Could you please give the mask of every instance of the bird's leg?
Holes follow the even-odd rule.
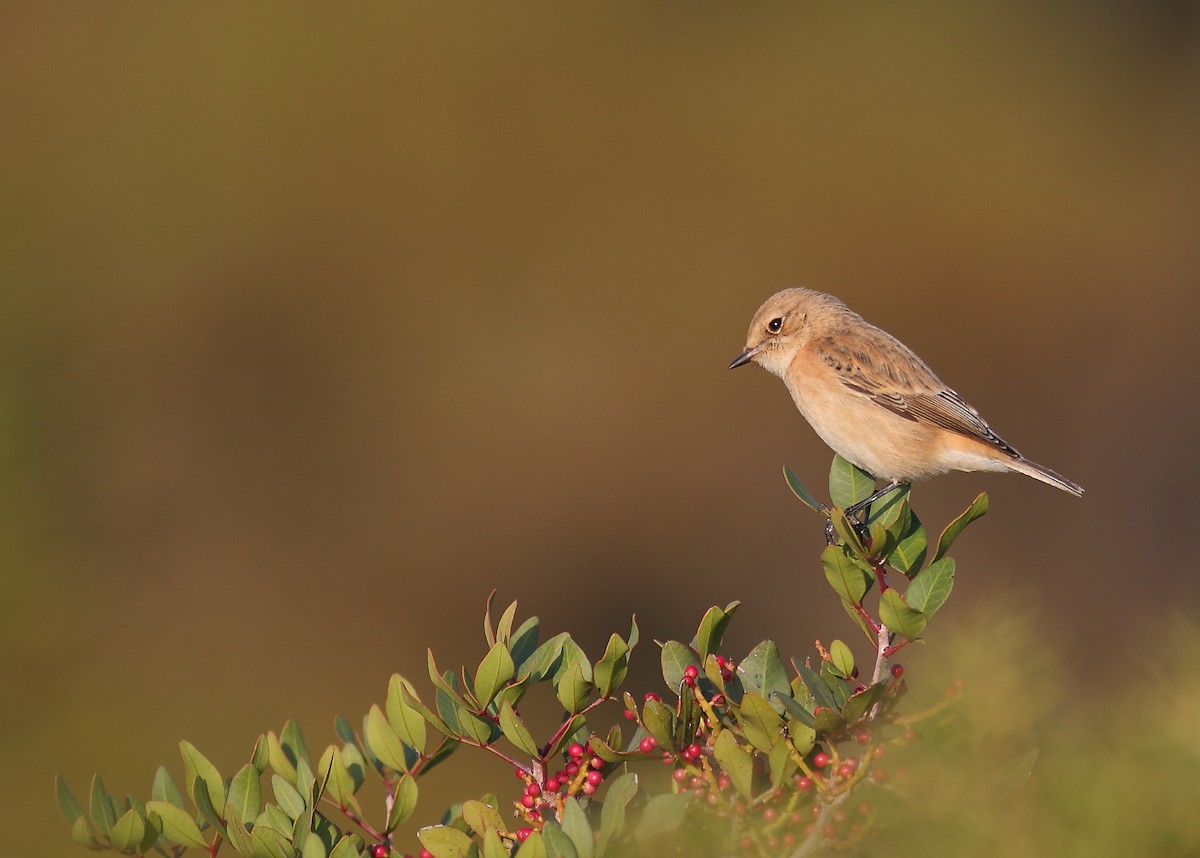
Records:
[[[848,519],[859,524],[865,524],[856,516],[859,512],[867,508],[875,501],[897,488],[907,484],[901,480],[892,480],[868,497],[846,508],[844,511]]]

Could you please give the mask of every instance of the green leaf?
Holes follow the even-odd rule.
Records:
[[[116,850],[124,852],[133,851],[142,841],[145,835],[146,827],[144,820],[137,810],[130,809],[117,819],[109,835],[109,839]]]
[[[274,732],[270,731],[267,735],[268,756],[271,768],[295,785],[297,779],[297,771],[295,765],[284,750],[280,741]]]
[[[310,755],[299,724],[293,720],[288,720],[280,734],[280,743],[294,764],[302,760],[312,767],[312,759]]]
[[[225,825],[222,819],[221,813],[212,802],[210,794],[206,785],[201,777],[197,775],[192,785],[192,792],[193,800],[204,821],[225,836],[226,834]]]
[[[713,746],[713,756],[724,771],[729,776],[734,787],[746,800],[752,797],[753,761],[751,753],[738,744],[731,731],[723,730],[717,737]]]
[[[539,619],[535,616],[527,619],[513,634],[509,642],[509,649],[517,671],[518,675],[522,673],[537,649],[540,626]]]
[[[293,858],[292,843],[284,833],[265,825],[256,825],[251,832],[251,839],[256,858]]]
[[[645,803],[640,820],[634,831],[634,839],[643,843],[661,835],[668,835],[677,832],[684,823],[690,802],[690,795],[686,793],[672,794],[658,794]],[[661,854],[677,854],[674,850]],[[722,733],[726,737],[729,733]]]
[[[831,500],[835,506],[843,510],[869,497],[875,490],[875,477],[847,461],[839,455],[835,455],[829,475],[829,488]]]
[[[738,718],[742,724],[746,740],[755,748],[764,753],[768,753],[781,741],[783,721],[769,700],[753,692],[747,692],[743,697],[741,704],[737,711]]]
[[[359,807],[354,795],[356,785],[338,749],[331,745],[326,750],[318,763],[318,771],[326,780],[325,797],[333,802],[341,810],[352,809],[360,818]]]
[[[871,503],[865,522],[870,525],[877,525],[884,529],[888,529],[899,522],[908,508],[908,500],[910,489],[910,485],[900,485],[892,489]]]
[[[530,732],[513,708],[509,703],[503,702],[499,713],[500,727],[505,737],[517,748],[534,758],[538,755],[538,747]]]
[[[471,838],[463,832],[455,828],[444,825],[421,828],[416,834],[423,847],[433,854],[434,858],[467,858],[472,846]]]
[[[794,749],[802,756],[806,755],[814,748],[817,734],[814,727],[799,720],[790,720],[788,724],[788,737]]]
[[[92,823],[100,834],[107,836],[116,820],[113,804],[104,787],[101,777],[97,774],[93,778],[90,791],[89,814]]]
[[[948,524],[939,539],[937,549],[934,557],[935,561],[942,558],[967,525],[984,515],[988,511],[989,501],[986,492],[977,496],[968,509]]]
[[[548,850],[544,839],[540,833],[535,831],[520,845],[515,854],[521,858],[549,858]],[[442,856],[435,856],[435,858],[442,858]]]
[[[880,605],[880,618],[889,630],[896,632],[910,640],[918,640],[928,621],[928,617],[922,613],[909,607],[894,589],[890,589],[881,594]]]
[[[207,844],[194,820],[187,812],[167,802],[152,800],[146,804],[147,812],[157,815],[161,821],[163,837],[175,844],[186,847],[206,848]]]
[[[662,673],[667,686],[677,693],[680,689],[685,669],[690,666],[695,666],[699,671],[700,665],[695,654],[691,649],[676,641],[669,641],[662,646],[661,657]]]
[[[515,665],[505,642],[496,642],[477,669],[474,682],[475,692],[481,709],[487,707],[500,689],[514,677]]]
[[[404,744],[398,734],[377,704],[372,706],[367,716],[365,740],[372,753],[386,766],[394,770],[404,772],[409,768]]]
[[[426,740],[426,724],[420,713],[406,702],[402,691],[406,688],[412,694],[410,683],[398,674],[393,674],[389,682],[386,704],[386,713],[388,721],[403,743],[420,753],[424,751]]]
[[[554,675],[560,666],[563,659],[563,649],[565,641],[569,639],[569,635],[564,632],[554,636],[539,646],[529,660],[528,668],[531,679],[535,682],[539,682]]]
[[[549,758],[558,754],[560,750],[572,741],[572,736],[586,725],[586,719],[581,715],[576,715],[571,718],[566,727],[562,728],[556,733],[557,737],[547,750],[545,757]]]
[[[778,648],[774,641],[768,640],[760,643],[738,664],[736,672],[746,692],[753,692],[769,700],[772,694],[777,692],[786,694],[790,692],[790,686],[785,666],[780,656]]]
[[[489,648],[495,645],[496,641],[491,615],[491,611],[497,591],[494,588],[489,594],[485,602],[485,613],[483,621],[483,626],[486,642]]]
[[[824,573],[829,583],[842,599],[853,604],[861,604],[863,598],[874,582],[874,577],[864,566],[850,555],[843,546],[831,545],[825,548],[820,556]]]
[[[409,819],[414,812],[418,799],[418,786],[415,779],[409,775],[404,775],[395,786],[394,801],[386,822],[386,832],[390,833]]]
[[[518,604],[515,599],[506,609],[502,615],[497,625],[496,638],[498,642],[507,643],[511,635],[511,632]]]
[[[792,758],[787,742],[780,741],[768,754],[768,766],[770,774],[770,782],[772,787],[778,789],[791,777],[798,767]]]
[[[306,806],[305,800],[292,784],[278,774],[274,774],[271,781],[272,791],[276,802],[287,815],[294,820],[304,813]]]
[[[260,775],[269,767],[270,760],[269,755],[269,744],[265,735],[260,735],[256,741],[251,756],[251,763],[256,769]]]
[[[614,690],[624,681],[628,668],[628,658],[629,648],[625,641],[615,633],[611,635],[602,658],[596,663],[593,674],[596,690],[600,696],[606,698],[611,696]]]
[[[702,659],[708,655],[717,653],[721,645],[724,634],[730,622],[740,603],[735,601],[730,604],[728,610],[724,610],[717,606],[713,606],[708,609],[702,619],[693,642],[696,650]]]
[[[887,562],[900,571],[909,576],[916,574],[925,560],[927,548],[927,534],[915,512],[909,510],[906,517],[905,527],[899,534],[895,544],[887,555]]]
[[[885,697],[887,692],[886,685],[881,682],[873,685],[850,697],[842,708],[841,715],[847,723],[852,724],[862,719],[874,705]]]
[[[556,682],[555,690],[558,700],[569,713],[577,713],[586,703],[591,691],[591,684],[585,679],[582,665],[575,661]]]
[[[241,822],[255,819],[261,810],[262,796],[258,770],[251,764],[247,764],[234,776],[230,784],[224,817],[228,820],[231,816]]]
[[[358,844],[357,838],[351,835],[347,835],[338,840],[335,846],[329,854],[328,858],[362,858],[363,853]]]
[[[835,531],[849,551],[856,557],[864,558],[868,554],[867,550],[860,537],[858,532],[843,510],[836,507],[830,511],[830,517]]]
[[[456,705],[463,708],[472,708],[463,697],[460,691],[451,684],[455,680],[452,673],[442,674],[437,667],[432,650],[427,649],[427,665],[429,677],[436,689],[444,694]]]
[[[569,836],[560,825],[552,821],[547,821],[543,826],[541,833],[549,858],[579,858],[575,845]]]
[[[594,851],[594,844],[593,833],[589,822],[578,800],[573,798],[569,798],[564,801],[561,825],[563,830],[570,838],[575,847],[578,858],[592,858]]]
[[[402,699],[407,706],[419,713],[424,720],[445,736],[452,739],[457,739],[457,734],[450,729],[434,712],[424,705],[412,690],[402,684],[400,693]]]
[[[812,496],[802,484],[789,467],[783,466],[783,473],[787,484],[795,496],[804,504],[817,512],[823,512],[823,505]]]
[[[906,593],[905,600],[909,607],[931,617],[946,601],[954,583],[955,561],[949,557],[941,557],[915,576]]]
[[[57,774],[55,778],[56,796],[60,811],[68,823],[73,825],[75,821],[84,815],[84,809],[67,785],[64,779]]]
[[[470,739],[478,745],[489,745],[498,738],[501,733],[500,728],[490,720],[478,715],[464,707],[458,710],[456,719],[462,732],[462,737]]]
[[[214,765],[190,743],[185,740],[180,742],[180,748],[185,768],[185,785],[191,790],[197,777],[201,778],[207,789],[208,796],[214,807],[225,807],[226,797],[223,779]],[[189,790],[189,796],[196,802],[195,794]]]
[[[792,664],[812,698],[815,705],[824,709],[833,709],[837,706],[832,690],[821,675],[812,669],[805,663],[793,660]]]
[[[494,831],[489,831],[483,838],[483,845],[482,854],[483,858],[509,858],[509,854],[498,834]]]
[[[462,810],[463,819],[470,828],[481,837],[491,830],[508,833],[503,819],[497,809],[481,801],[470,800],[463,803]]]
[[[812,706],[811,696],[807,694],[807,689],[803,689],[807,695],[808,699],[803,703],[790,696],[777,694],[773,699],[782,704],[786,714],[793,719],[792,723],[797,721],[807,726],[812,727],[814,723],[812,712],[805,704]]]
[[[835,671],[844,679],[848,679],[852,676],[855,664],[853,655],[848,646],[840,640],[835,640],[830,647],[829,654]]]
[[[674,727],[674,711],[658,700],[651,699],[645,702],[642,709],[642,723],[646,731],[664,748],[670,747],[673,743]]]
[[[637,793],[638,787],[638,778],[636,774],[628,772],[613,780],[607,788],[601,811],[599,830],[599,837],[596,849],[596,858],[602,858],[623,831],[627,806]]]

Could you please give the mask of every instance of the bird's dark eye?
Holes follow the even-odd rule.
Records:
[[[783,320],[780,316],[770,321],[767,326],[767,331],[773,334],[778,333],[782,330]]]

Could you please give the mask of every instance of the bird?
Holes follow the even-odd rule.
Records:
[[[797,407],[823,441],[846,460],[888,484],[852,509],[860,509],[894,488],[952,471],[1006,471],[1027,475],[1076,496],[1083,496],[1083,487],[1048,468],[1026,458],[999,436],[973,406],[946,384],[908,346],[866,320],[833,295],[806,288],[789,288],[772,295],[757,311],[749,327],[745,349],[728,365],[731,370],[753,362],[783,380]]]

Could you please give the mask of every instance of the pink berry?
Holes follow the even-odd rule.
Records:
[[[524,842],[532,833],[532,828],[526,827],[521,827],[515,833],[516,839],[520,842]]]
[[[597,786],[593,784],[589,783],[585,783],[581,791],[586,795],[593,795],[597,790]]]
[[[732,783],[730,778],[727,774],[723,774],[719,776],[717,783],[720,789],[727,789]]]
[[[586,775],[586,782],[593,786],[599,786],[603,780],[603,776],[601,772],[593,770]]]
[[[568,778],[574,778],[580,769],[580,765],[576,762],[572,761],[565,766],[564,771]]]
[[[775,821],[778,817],[778,812],[776,808],[772,807],[768,807],[763,811],[762,818],[763,822],[769,824]]]
[[[657,746],[657,740],[652,736],[644,736],[639,743],[639,750],[643,753],[650,753],[654,751]]]
[[[419,853],[419,858],[434,858],[434,854],[427,849],[422,848]]]
[[[903,675],[904,671],[903,665],[899,664],[895,664],[891,666],[890,671],[891,675],[895,678],[899,678]]]
[[[659,695],[653,692],[648,692],[644,697],[645,702],[655,701],[660,701],[661,699]]]
[[[570,745],[567,752],[570,757],[578,759],[584,755],[584,747],[577,743],[575,743]]]
[[[591,768],[596,769],[601,769],[605,764],[604,760],[600,759],[599,757],[594,757],[590,762]]]
[[[837,768],[836,772],[839,777],[843,778],[847,778],[853,775],[855,768],[852,762],[847,761],[840,764]]]
[[[536,798],[528,794],[521,797],[521,805],[527,809],[532,809],[537,803]]]
[[[684,783],[688,778],[688,772],[683,768],[676,768],[672,774],[673,780],[678,783]]]
[[[698,675],[699,671],[695,665],[690,665],[685,668],[683,673],[684,677],[695,679]]]
[[[796,787],[801,791],[807,791],[813,787],[813,780],[805,776],[800,776],[795,780]]]
[[[559,779],[556,777],[552,777],[546,781],[546,790],[552,792],[557,792],[561,785]]]
[[[532,782],[526,788],[525,793],[529,796],[535,797],[541,794],[542,790],[539,784],[535,782]]]
[[[625,710],[623,714],[626,720],[635,720],[637,716],[635,712],[631,710]]]
[[[372,858],[387,858],[390,850],[385,844],[377,844],[372,847],[371,852]]]
[[[829,762],[829,756],[824,752],[817,752],[813,757],[813,765],[817,768],[824,768]]]

